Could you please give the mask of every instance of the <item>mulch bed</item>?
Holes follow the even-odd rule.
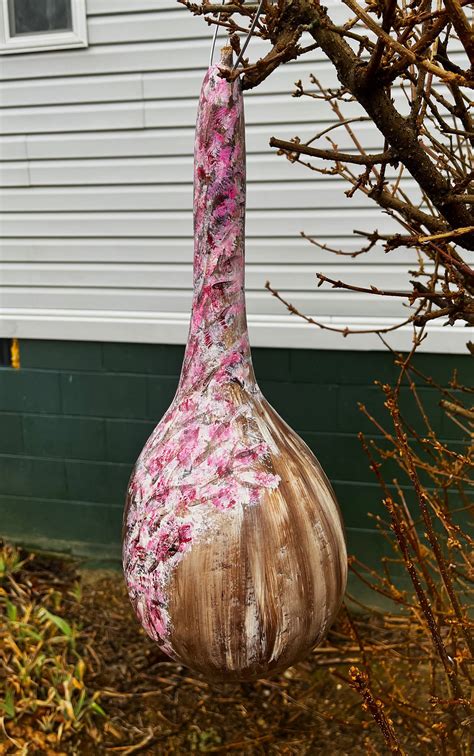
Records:
[[[368,713],[363,711],[359,697],[337,674],[347,674],[347,666],[358,659],[357,648],[339,644],[337,623],[325,645],[314,651],[307,660],[271,679],[236,685],[210,685],[200,676],[169,660],[143,632],[132,613],[120,572],[78,571],[72,562],[36,555],[14,579],[38,598],[54,589],[63,595],[63,615],[80,628],[77,646],[86,663],[85,683],[90,692],[100,691],[98,701],[107,716],[94,715],[77,731],[69,731],[58,744],[42,748],[31,744],[32,721],[24,717],[15,722],[4,721],[4,726],[17,744],[25,745],[24,753],[73,754],[98,756],[102,754],[183,754],[194,753],[265,754],[353,754],[386,753],[376,726]],[[0,753],[22,753],[6,740]]]

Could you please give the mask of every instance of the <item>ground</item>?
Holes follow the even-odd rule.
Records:
[[[249,754],[348,754],[387,753],[373,720],[362,708],[360,698],[343,679],[351,662],[358,661],[358,646],[339,645],[341,636],[337,622],[324,646],[314,651],[305,661],[275,677],[250,684],[215,686],[163,656],[141,629],[131,610],[120,572],[81,571],[73,562],[37,555],[33,557],[11,549],[4,556],[0,598],[7,617],[2,629],[4,650],[0,657],[0,673],[5,689],[3,726],[5,735],[0,754],[135,754],[186,754],[194,752]]]

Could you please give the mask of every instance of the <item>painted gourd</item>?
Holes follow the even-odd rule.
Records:
[[[148,634],[169,655],[212,680],[251,680],[288,667],[324,638],[339,608],[346,585],[346,551],[342,523],[333,490],[314,455],[265,400],[255,380],[247,331],[244,291],[245,152],[242,91],[239,79],[229,84],[216,64],[209,69],[202,84],[195,139],[194,219],[194,293],[190,330],[178,390],[170,407],[146,443],[130,479],[124,521],[123,560],[126,583],[136,615]]]

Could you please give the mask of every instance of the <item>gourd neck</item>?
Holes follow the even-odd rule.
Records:
[[[197,118],[194,161],[194,290],[190,327],[180,386],[190,387],[202,382],[236,380],[244,384],[254,382],[247,328],[244,285],[245,205],[245,141],[242,91],[239,79],[230,82],[221,76],[222,64],[210,67],[202,85]]]

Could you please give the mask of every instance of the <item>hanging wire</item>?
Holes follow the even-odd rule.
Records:
[[[237,68],[242,59],[251,38],[263,6],[263,0],[260,0],[246,38],[236,61],[233,67],[233,71]],[[210,68],[212,66],[216,42],[219,26],[220,25],[216,24],[212,40],[209,64]],[[220,12],[217,20],[220,21],[221,16]],[[222,0],[222,4],[223,6],[226,0]]]
[[[251,38],[260,14],[263,4],[263,0],[260,0],[258,7],[256,11],[250,27],[247,36],[235,63],[233,69],[234,70],[237,68],[242,59]]]
[[[211,50],[210,55],[209,66],[210,68],[213,64],[213,60],[216,42],[219,26],[220,25],[216,24],[212,40]],[[220,21],[221,14],[219,12],[218,19],[216,20]],[[225,1],[226,0],[222,0],[222,5],[224,5]]]

